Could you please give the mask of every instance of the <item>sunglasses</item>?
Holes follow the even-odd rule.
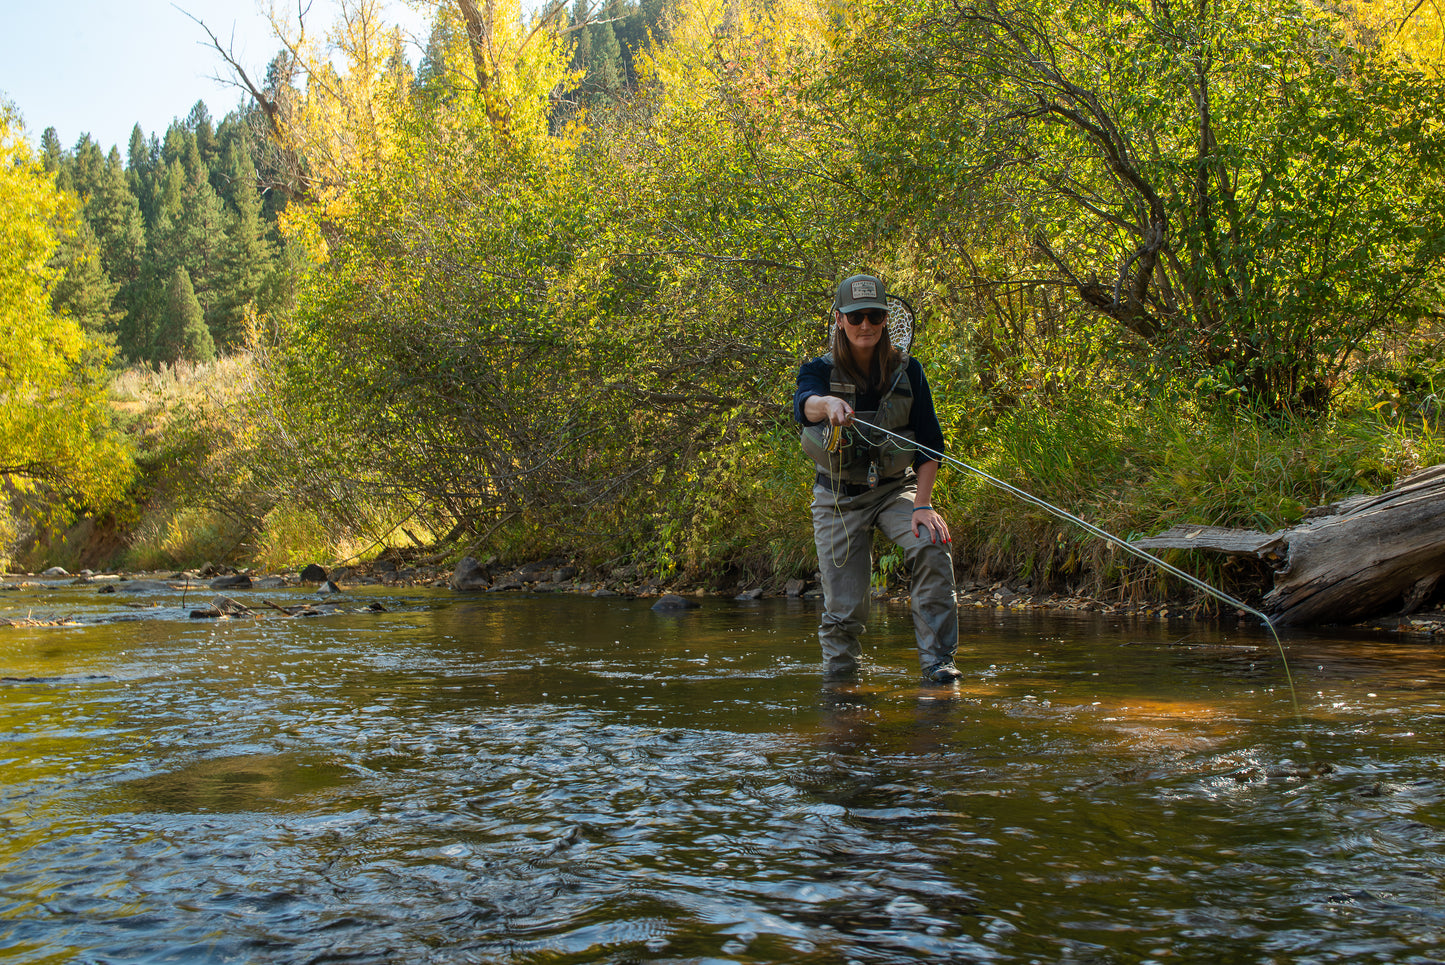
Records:
[[[881,325],[886,322],[888,315],[887,311],[879,309],[869,309],[846,313],[844,317],[847,324],[855,326],[859,325],[866,321],[873,325]]]

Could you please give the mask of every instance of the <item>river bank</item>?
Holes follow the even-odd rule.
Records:
[[[348,587],[418,587],[449,588],[461,595],[501,593],[571,594],[644,600],[675,596],[701,603],[709,599],[757,600],[771,598],[820,599],[822,592],[815,582],[796,579],[774,583],[745,581],[730,588],[698,581],[666,582],[638,573],[635,567],[621,566],[607,570],[583,569],[552,558],[514,567],[482,566],[469,558],[450,568],[438,563],[410,563],[384,559],[327,569],[315,564],[300,570],[269,572],[209,565],[191,570],[82,572],[72,574],[57,566],[41,573],[0,573],[0,592],[18,592],[62,581],[108,593],[138,592],[164,583],[178,589],[217,594],[319,586],[323,595],[343,595]],[[1241,612],[1221,612],[1184,599],[1131,602],[1058,592],[1033,592],[1029,586],[1005,581],[981,582],[959,578],[958,606],[972,609],[1068,611],[1160,621],[1181,620],[1230,625],[1249,617]],[[1432,609],[1405,615],[1380,615],[1343,628],[1430,639],[1445,639],[1445,611]],[[874,600],[881,604],[907,605],[907,585],[895,582],[874,589]]]

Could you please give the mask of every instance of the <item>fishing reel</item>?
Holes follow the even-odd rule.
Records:
[[[804,450],[820,467],[825,466],[841,465],[839,453],[848,445],[848,436],[844,426],[834,426],[827,423],[822,423],[806,427],[802,430],[801,439]]]

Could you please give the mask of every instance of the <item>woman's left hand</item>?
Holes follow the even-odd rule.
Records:
[[[946,544],[951,543],[951,535],[946,522],[935,510],[930,507],[916,510],[912,515],[912,529],[915,535],[921,537],[926,533],[930,538],[931,542],[938,544]]]

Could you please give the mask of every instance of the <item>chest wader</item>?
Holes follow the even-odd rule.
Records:
[[[911,469],[916,450],[878,432],[879,442],[851,426],[839,434],[826,424],[803,429],[803,446],[818,468],[811,511],[825,602],[818,633],[827,677],[845,677],[857,671],[871,594],[872,531],[875,527],[902,549],[911,577],[910,601],[921,668],[926,676],[933,667],[951,663],[956,651],[958,634],[956,598],[950,549],[912,531],[912,510],[916,487]],[[847,376],[834,367],[830,381],[830,393],[846,400],[860,418],[912,440],[909,422],[914,395],[902,366],[891,374],[876,410],[859,412],[853,402],[860,393]]]
[[[806,428],[802,430],[802,445],[817,467],[819,484],[831,484],[835,491],[843,492],[865,486],[870,488],[902,478],[913,463],[915,449],[887,435],[875,433],[879,441],[875,442],[854,428],[843,428],[840,435],[834,428],[824,423]],[[844,372],[834,366],[830,380],[830,394],[844,400],[859,418],[912,440],[913,433],[909,426],[913,396],[904,365],[900,365],[890,374],[876,410],[858,411],[856,404],[860,391]],[[832,364],[831,354],[824,357]]]

